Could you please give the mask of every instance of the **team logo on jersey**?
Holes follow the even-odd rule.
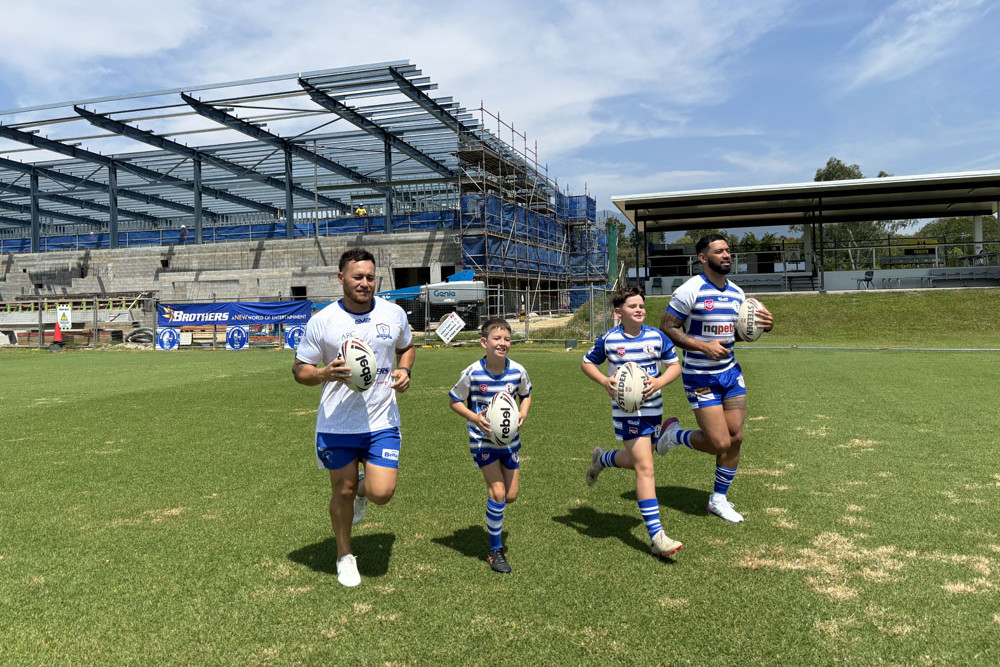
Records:
[[[505,387],[505,391],[509,394],[513,396],[516,388],[514,384],[510,383],[508,383]]]
[[[377,330],[376,338],[383,339],[392,339],[390,334],[391,330],[388,324],[380,323],[376,325],[376,332]]]
[[[620,356],[624,356],[626,353],[626,348],[623,346],[618,346],[616,350],[616,353]]]
[[[649,355],[651,355],[655,354],[655,346],[651,343],[647,343],[644,347],[644,352]]]
[[[704,306],[706,310],[710,311],[714,309],[714,300],[712,299],[706,299],[704,302]]]
[[[489,388],[487,384],[480,384],[479,387],[479,392],[483,394],[484,394],[488,391],[488,387]]]

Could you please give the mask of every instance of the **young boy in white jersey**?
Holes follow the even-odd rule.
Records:
[[[519,450],[521,445],[519,432],[507,446],[495,444],[489,437],[490,424],[485,414],[492,396],[505,391],[520,401],[518,431],[526,419],[531,403],[531,384],[525,367],[507,357],[511,344],[511,327],[503,318],[490,318],[482,325],[480,343],[486,352],[485,356],[464,369],[458,381],[449,393],[451,409],[467,420],[470,449],[476,464],[482,472],[487,488],[486,526],[489,538],[488,562],[494,571],[505,574],[512,572],[501,539],[503,520],[506,504],[516,500],[519,489]]]
[[[632,287],[617,291],[613,298],[614,313],[621,323],[601,336],[582,360],[581,368],[585,375],[605,388],[612,400],[612,412],[615,435],[625,448],[608,451],[596,446],[592,452],[592,461],[586,472],[586,483],[592,486],[603,469],[611,467],[635,470],[637,504],[650,538],[652,553],[664,557],[672,556],[682,548],[682,543],[668,537],[662,528],[656,494],[651,440],[658,432],[662,415],[662,399],[660,390],[681,375],[678,360],[672,344],[662,332],[644,324],[645,315],[644,292],[641,288]],[[635,413],[624,413],[614,402],[615,389],[614,376],[618,367],[630,361],[638,363],[648,376],[641,406]],[[608,361],[608,375],[604,374],[598,366]]]
[[[735,324],[739,308],[745,298],[744,291],[726,278],[731,269],[730,249],[724,236],[713,234],[701,238],[696,245],[696,253],[703,266],[703,273],[690,279],[677,289],[661,319],[660,328],[676,346],[684,349],[683,381],[689,402],[699,426],[699,430],[682,430],[676,417],[664,421],[656,449],[662,456],[681,446],[716,455],[715,481],[706,511],[732,523],[741,523],[745,519],[728,500],[727,494],[738,468],[747,406],[745,381],[741,369],[734,356]],[[773,316],[765,309],[759,309],[756,316],[763,329],[768,332],[773,327]]]

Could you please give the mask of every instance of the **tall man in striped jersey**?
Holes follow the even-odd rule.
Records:
[[[599,447],[593,448],[591,463],[586,472],[586,484],[593,485],[604,468],[626,468],[635,471],[637,505],[650,537],[652,553],[667,558],[681,549],[682,543],[667,536],[661,524],[656,493],[652,448],[652,438],[660,426],[663,403],[660,390],[681,374],[673,344],[657,329],[645,325],[645,296],[642,288],[632,287],[615,292],[612,303],[615,315],[620,318],[621,324],[600,336],[582,360],[581,369],[586,376],[603,387],[611,398],[613,429],[623,448],[606,451]],[[648,377],[643,394],[643,402],[635,413],[624,413],[614,402],[615,389],[614,376],[618,368],[628,362],[639,363]],[[606,361],[608,365],[607,376],[598,367]]]
[[[699,426],[698,430],[682,430],[676,417],[664,421],[655,449],[662,456],[677,447],[683,446],[716,455],[715,484],[706,510],[731,523],[739,523],[745,520],[726,497],[738,468],[747,406],[746,387],[741,368],[734,358],[735,324],[739,308],[746,297],[742,289],[727,280],[731,267],[730,247],[722,235],[712,234],[701,238],[696,245],[696,252],[704,272],[687,281],[675,292],[661,319],[660,328],[676,346],[683,349],[682,379],[689,402]],[[768,331],[773,327],[773,316],[765,309],[759,309],[756,314],[763,330]]]

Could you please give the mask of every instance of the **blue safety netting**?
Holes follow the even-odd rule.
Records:
[[[357,234],[383,233],[385,229],[385,216],[361,216],[330,219],[325,221],[295,223],[294,237],[307,237],[316,235]],[[286,238],[284,221],[246,224],[210,226],[202,227],[202,243]],[[194,230],[169,229],[164,230],[131,231],[118,233],[119,247],[180,244],[185,243],[194,243]],[[453,210],[441,210],[393,216],[393,231],[406,231],[456,227],[459,212]],[[76,249],[98,249],[110,247],[110,235],[106,233],[85,233],[40,237],[40,251]],[[0,252],[8,253],[31,252],[30,237],[17,238],[0,239]]]

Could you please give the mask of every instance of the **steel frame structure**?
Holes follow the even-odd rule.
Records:
[[[334,218],[350,213],[358,204],[386,214],[386,232],[392,231],[392,214],[431,209],[457,208],[462,189],[478,179],[467,176],[469,167],[500,159],[508,172],[524,174],[529,182],[543,181],[541,201],[547,201],[552,182],[533,160],[488,129],[475,116],[449,97],[430,97],[437,86],[406,60],[44,105],[0,111],[0,237],[22,234],[30,226],[33,252],[38,252],[41,233],[108,232],[112,247],[118,247],[118,231],[193,226],[195,242],[200,242],[202,225],[281,220],[294,223]],[[284,225],[290,239],[294,225]]]

